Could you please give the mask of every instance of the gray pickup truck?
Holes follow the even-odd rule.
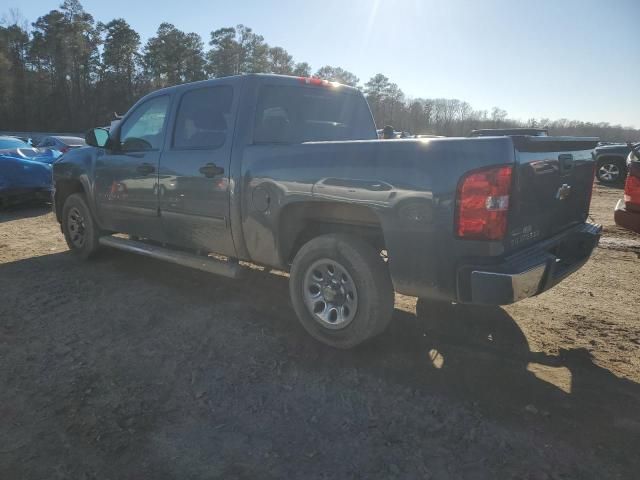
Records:
[[[587,222],[593,182],[595,138],[515,136],[378,141],[371,112],[360,90],[320,80],[270,75],[245,75],[176,86],[145,95],[113,129],[91,129],[86,136],[88,147],[69,151],[54,166],[54,210],[71,251],[86,259],[101,246],[113,247],[236,278],[246,270],[245,262],[290,272],[291,302],[301,323],[313,337],[333,347],[350,348],[383,331],[392,318],[394,291],[432,301],[496,305],[512,303],[543,292],[584,265],[600,238],[601,227]]]

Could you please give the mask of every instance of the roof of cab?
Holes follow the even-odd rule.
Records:
[[[313,77],[306,77],[260,73],[245,74],[223,77],[192,82],[177,85],[163,88],[151,92],[147,95],[165,93],[193,88],[199,86],[213,85],[224,82],[226,83],[233,82],[231,83],[239,82],[247,78],[256,78],[273,80],[273,83],[278,83],[294,85],[313,85],[331,87],[337,87],[351,91],[360,92],[360,90],[355,87],[334,82],[324,80]]]

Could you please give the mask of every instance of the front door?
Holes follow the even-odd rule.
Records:
[[[165,127],[171,99],[170,95],[160,95],[145,101],[136,107],[123,121],[118,131],[114,132],[114,148],[105,150],[96,160],[95,185],[96,208],[102,227],[118,232],[127,233],[157,240],[162,240],[162,229],[160,225],[158,206],[158,168],[164,137]]]
[[[185,91],[176,101],[177,105],[171,132],[160,161],[159,176],[159,206],[162,225],[167,243],[203,251],[235,256],[229,220],[229,175],[235,106],[233,85],[219,83],[214,86],[206,86]]]

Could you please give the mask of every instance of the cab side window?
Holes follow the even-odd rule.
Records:
[[[139,151],[158,150],[161,148],[163,137],[163,130],[168,110],[170,99],[169,95],[163,95],[149,100],[140,105],[124,122],[120,130],[120,142],[122,151]]]
[[[207,87],[188,91],[182,96],[176,118],[172,145],[173,149],[215,149],[224,145],[232,118],[231,109],[233,98],[233,89],[230,85]]]

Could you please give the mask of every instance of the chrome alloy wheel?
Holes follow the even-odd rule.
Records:
[[[320,259],[312,264],[307,270],[304,276],[304,299],[306,307],[315,320],[323,327],[331,329],[338,329],[345,328],[354,318],[357,312],[358,300],[356,286],[346,268],[334,260],[326,259]]]
[[[619,166],[614,163],[605,163],[600,166],[598,171],[600,179],[609,182],[613,182],[618,180],[621,174]]]

